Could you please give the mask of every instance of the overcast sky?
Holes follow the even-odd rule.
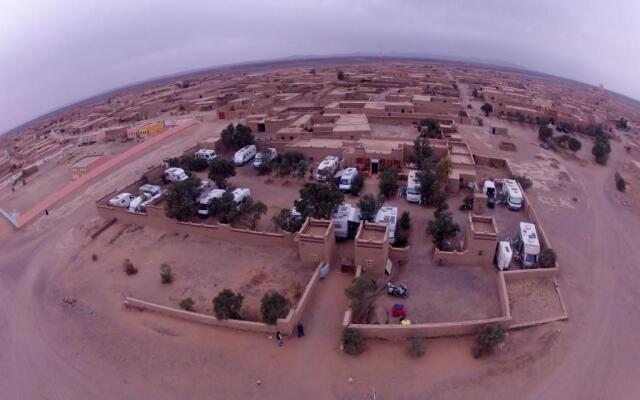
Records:
[[[229,63],[301,55],[360,53],[386,54],[406,52],[500,60],[536,70],[595,84],[603,83],[606,88],[640,99],[640,0],[386,0],[315,0],[268,1],[218,0],[199,1],[125,0],[0,0],[0,133],[46,112],[122,85],[181,71]]]

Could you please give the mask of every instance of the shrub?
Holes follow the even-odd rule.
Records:
[[[472,210],[473,208],[474,202],[474,198],[473,194],[469,194],[464,197],[463,202],[460,207],[460,210]]]
[[[347,354],[354,355],[358,355],[362,353],[366,348],[366,344],[365,340],[357,329],[351,328],[344,328],[342,335],[342,341],[344,350]]]
[[[123,264],[123,268],[126,274],[128,275],[132,275],[137,274],[138,270],[128,258],[124,260]]]
[[[344,72],[342,70],[338,70],[337,73],[337,79],[340,80],[344,80],[345,78]]]
[[[193,306],[194,306],[195,303],[191,297],[188,297],[184,299],[179,303],[179,307],[184,310],[193,312],[194,310]]]
[[[532,187],[533,183],[531,179],[528,176],[524,175],[515,175],[513,174],[509,176],[509,179],[516,180],[525,191]]]
[[[556,258],[556,254],[555,253],[552,249],[548,248],[547,248],[543,250],[542,250],[539,257],[538,262],[538,266],[541,268],[551,268],[555,267]]]
[[[278,318],[285,318],[288,314],[291,307],[291,302],[285,297],[277,291],[270,291],[264,295],[261,301],[261,313],[263,321],[269,324],[276,324]]]
[[[353,279],[350,287],[344,290],[346,296],[350,301],[350,307],[355,311],[353,312],[358,313],[363,304],[365,298],[368,292],[373,292],[376,288],[376,284],[374,280],[370,278],[364,276],[360,276]]]
[[[592,149],[592,153],[594,156],[597,163],[601,165],[605,165],[608,160],[609,154],[611,150],[610,144],[608,138],[603,134],[597,136],[594,142]]]
[[[407,230],[410,228],[411,224],[410,214],[409,211],[404,211],[401,215],[400,221],[400,227],[405,230]]]
[[[162,263],[160,269],[161,282],[164,284],[169,284],[173,282],[173,276],[170,265],[166,263]]]
[[[272,217],[272,223],[278,228],[288,232],[294,233],[299,231],[302,226],[304,220],[301,218],[293,217],[291,214],[291,209],[283,208]]]
[[[497,324],[493,325],[489,325],[481,330],[476,338],[476,343],[472,351],[473,357],[475,358],[479,358],[486,354],[491,353],[496,346],[504,341],[506,336],[506,328],[501,324]]]
[[[166,191],[166,194],[164,195],[165,209],[167,216],[183,221],[187,219],[196,213],[197,207],[196,199],[198,195],[198,189],[201,183],[200,179],[196,177],[192,177],[184,181],[171,183]]]
[[[197,172],[206,170],[209,166],[209,162],[203,158],[195,157],[190,157],[187,162],[187,168],[192,171],[197,171]]]
[[[295,208],[302,214],[303,218],[310,216],[314,218],[331,219],[334,209],[343,203],[344,195],[336,186],[327,184],[312,182],[314,183],[305,183],[299,191],[300,198],[294,202]]]
[[[223,289],[213,300],[212,299],[215,317],[221,320],[228,319],[240,319],[240,312],[244,297],[240,293],[235,293],[230,289]]]
[[[493,110],[492,104],[486,102],[481,106],[481,110],[484,112],[486,117],[488,117],[491,112],[492,114]]]
[[[545,142],[553,136],[553,129],[547,125],[541,125],[539,129],[539,133],[538,133],[540,141]]]
[[[407,342],[406,346],[406,350],[408,355],[413,358],[420,358],[427,352],[425,347],[423,338],[419,337],[413,337]]]
[[[624,178],[617,172],[616,171],[615,176],[616,188],[621,192],[625,192],[626,188],[626,182]]]
[[[215,182],[217,187],[222,188],[227,188],[227,180],[228,178],[236,175],[236,168],[233,162],[219,157],[218,157],[209,162],[209,168],[208,177]]]
[[[98,259],[98,258],[97,254],[93,253],[95,254],[92,254],[92,261],[97,261]]]
[[[357,196],[358,196],[360,192],[362,189],[364,182],[364,178],[359,174],[352,179],[351,187],[350,191],[352,195]]]

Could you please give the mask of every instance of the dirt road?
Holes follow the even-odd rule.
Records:
[[[339,349],[340,322],[346,303],[342,290],[349,278],[334,271],[318,288],[304,321],[307,333],[305,339],[289,338],[281,349],[265,335],[237,332],[166,319],[157,315],[124,310],[121,287],[82,288],[82,275],[91,273],[92,264],[86,263],[78,270],[70,269],[68,263],[87,242],[86,230],[97,219],[90,196],[82,195],[17,234],[0,228],[0,340],[4,347],[0,355],[0,392],[5,399],[75,399],[276,398],[337,399],[368,398],[374,387],[379,399],[513,399],[620,399],[635,398],[640,385],[635,378],[640,375],[639,344],[634,335],[640,330],[638,307],[640,276],[637,266],[639,226],[633,214],[615,202],[611,168],[566,162],[572,181],[571,191],[540,192],[534,190],[531,196],[562,263],[560,281],[571,320],[511,333],[504,348],[487,360],[477,361],[470,356],[471,338],[449,338],[428,341],[427,355],[418,361],[406,357],[403,343],[370,341],[367,352],[356,358],[343,355]],[[538,202],[538,196],[579,199],[572,208],[549,206]],[[116,171],[103,185],[105,190],[131,178],[133,167],[128,171]],[[622,151],[619,144],[614,144],[613,161]],[[78,300],[70,305],[64,298]]]

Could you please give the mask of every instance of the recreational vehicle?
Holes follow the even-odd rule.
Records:
[[[239,166],[239,165],[243,165],[250,160],[256,155],[256,145],[247,145],[237,151],[234,155],[234,163]]]
[[[381,207],[378,212],[375,219],[375,223],[384,224],[388,225],[389,237],[389,243],[393,244],[395,241],[395,232],[397,223],[397,219],[398,211],[397,207]]]
[[[516,242],[515,249],[520,254],[521,262],[523,268],[530,268],[535,266],[538,260],[538,257],[540,253],[540,246],[535,224],[524,222],[520,222],[519,227],[518,234]]]
[[[421,203],[421,193],[420,186],[419,171],[415,170],[411,170],[409,173],[406,193],[406,197],[407,201],[414,203]]]
[[[185,171],[181,168],[176,167],[172,167],[165,170],[165,175],[167,180],[173,182],[184,181],[188,179],[188,176]]]
[[[336,210],[333,215],[334,231],[336,238],[341,239],[354,239],[361,221],[361,217],[360,208],[354,207],[347,203],[342,203]]]
[[[275,158],[277,154],[277,150],[274,148],[269,148],[264,151],[265,152],[260,152],[255,155],[255,159],[254,160],[253,165],[255,168],[259,168],[263,161],[267,161],[267,162],[274,159]],[[263,156],[267,155],[267,159],[263,160]]]
[[[523,203],[523,195],[518,183],[514,180],[508,179],[504,179],[503,184],[502,193],[505,198],[507,206],[510,210],[521,210]]]
[[[203,218],[206,218],[209,214],[209,206],[212,201],[217,198],[221,198],[226,191],[223,189],[214,189],[204,193],[199,197],[198,202],[198,215]]]
[[[357,168],[350,167],[337,172],[335,175],[334,175],[338,184],[340,190],[345,193],[350,191],[353,180],[358,174]]]
[[[323,160],[318,166],[316,172],[316,179],[321,182],[325,182],[330,175],[334,174],[337,170],[339,162],[338,157],[332,156],[326,156]]]
[[[199,149],[195,154],[195,158],[198,158],[210,161],[217,157],[217,155],[215,151],[211,149]]]

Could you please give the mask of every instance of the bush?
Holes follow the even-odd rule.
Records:
[[[171,183],[166,191],[166,194],[164,195],[165,209],[167,216],[183,221],[194,215],[197,210],[197,204],[196,200],[198,195],[198,189],[201,183],[200,179],[196,177],[192,177],[184,181]]]
[[[351,328],[344,328],[342,335],[342,342],[344,350],[347,354],[354,355],[358,355],[362,353],[366,348],[366,344],[365,340],[357,329]]]
[[[179,307],[184,310],[193,312],[194,311],[194,307],[193,309],[195,303],[191,297],[188,297],[184,299],[179,303]]]
[[[337,73],[337,79],[340,80],[344,80],[345,78],[344,72],[342,70],[338,70]]]
[[[486,102],[481,106],[481,110],[484,112],[486,117],[488,117],[491,112],[492,114],[493,110],[492,104]]]
[[[352,195],[357,196],[358,196],[360,192],[362,189],[364,182],[364,178],[359,174],[352,179],[351,187],[350,191]]]
[[[215,182],[217,187],[222,188],[227,188],[227,180],[228,178],[236,175],[236,169],[235,164],[231,161],[218,157],[209,162],[209,168],[208,177]]]
[[[294,233],[299,231],[303,223],[303,219],[294,217],[291,214],[291,209],[283,208],[277,213],[272,217],[272,221],[275,226],[280,229],[289,232]]]
[[[294,207],[302,214],[303,218],[310,217],[324,219],[331,219],[333,212],[339,205],[343,203],[344,195],[338,188],[333,185],[313,182],[314,183],[305,183],[299,191],[300,198],[294,202]]]
[[[538,262],[538,266],[541,268],[551,268],[555,267],[556,258],[556,254],[555,253],[552,249],[548,248],[547,248],[543,250],[542,250],[539,257]]]
[[[173,282],[173,276],[170,265],[164,263],[162,264],[161,265],[160,270],[161,282],[164,284],[169,284]]]
[[[425,347],[423,338],[419,337],[413,337],[407,342],[406,347],[407,354],[412,358],[420,358],[427,352]]]
[[[501,324],[496,324],[487,326],[481,330],[476,338],[476,344],[473,349],[472,352],[474,358],[479,358],[486,354],[491,353],[496,346],[505,340],[507,329]]]
[[[98,258],[97,254],[93,253],[95,254],[92,254],[92,261],[97,261],[98,259]]]
[[[128,275],[132,275],[137,274],[138,270],[128,258],[124,260],[123,264],[123,268],[126,274]]]
[[[350,301],[350,307],[356,312],[361,310],[359,310],[363,303],[364,299],[368,292],[373,292],[376,288],[376,284],[374,280],[370,278],[364,276],[360,276],[353,279],[350,287],[344,290],[346,296]]]
[[[624,178],[617,172],[616,171],[615,176],[616,188],[621,192],[625,192],[626,188],[626,182]]]
[[[518,182],[522,188],[525,191],[532,187],[533,183],[531,179],[528,176],[524,175],[513,175],[513,174],[509,176],[509,178]]]
[[[230,319],[240,319],[240,312],[244,297],[240,293],[236,294],[230,289],[223,289],[213,300],[212,299],[215,317],[221,320]]]
[[[194,157],[190,157],[188,160],[187,165],[186,165],[189,170],[198,172],[203,171],[207,169],[209,165],[208,161],[202,158]]]
[[[291,302],[285,297],[277,291],[270,291],[264,295],[261,301],[261,313],[263,321],[269,324],[276,324],[278,318],[285,318],[288,314],[291,307]]]
[[[400,221],[400,227],[405,230],[407,230],[410,228],[411,224],[410,214],[409,211],[404,211],[401,215]]]
[[[553,137],[553,129],[547,125],[541,125],[539,129],[539,137],[540,141],[545,142],[549,139]]]
[[[459,224],[453,222],[452,214],[449,212],[442,211],[434,213],[435,218],[428,223],[427,230],[433,237],[433,242],[437,249],[446,250],[444,247],[447,240],[454,238],[460,230]]]
[[[594,142],[594,145],[592,149],[592,153],[594,156],[597,163],[601,165],[606,165],[611,149],[609,141],[607,137],[603,134],[597,136]]]
[[[474,195],[472,194],[467,194],[463,200],[463,202],[460,207],[460,210],[464,211],[467,210],[471,210],[473,209],[474,199]]]

